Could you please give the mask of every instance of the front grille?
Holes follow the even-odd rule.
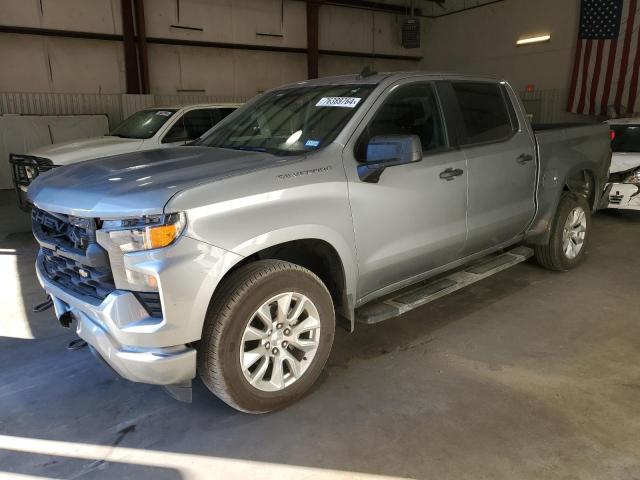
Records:
[[[62,256],[51,250],[46,248],[42,248],[43,267],[49,279],[66,289],[84,296],[89,296],[97,299],[102,300],[115,290],[115,286],[113,280],[110,267],[89,267],[73,259]]]
[[[40,256],[44,273],[52,282],[65,289],[77,294],[103,300],[116,289],[113,273],[107,251],[96,242],[96,233],[97,225],[94,219],[77,217],[44,211],[34,207],[32,211],[32,220],[33,232],[41,247]],[[140,303],[147,311],[151,317],[162,317],[162,310],[159,292],[142,292],[132,291]]]
[[[56,166],[48,159],[25,155],[10,154],[9,159],[11,165],[14,182],[16,186],[28,186],[39,174],[52,169]]]
[[[609,199],[611,204],[620,204],[622,201],[624,197],[623,195],[610,195]]]
[[[41,243],[45,242],[56,247],[73,253],[77,255],[85,255],[89,244],[93,243],[95,246],[95,235],[96,227],[94,219],[81,218],[60,214],[47,212],[34,207],[31,214],[32,218],[32,225],[34,234]],[[102,250],[105,256],[107,251]]]
[[[40,244],[43,268],[50,280],[64,288],[78,294],[102,300],[116,289],[107,252],[97,244],[95,239],[96,225],[95,220],[88,218],[82,218],[40,210],[34,207],[32,211],[32,225],[34,235]]]

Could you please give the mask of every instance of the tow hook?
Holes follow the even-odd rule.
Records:
[[[38,304],[31,309],[35,313],[40,313],[45,311],[53,306],[53,301],[50,296],[47,295],[47,299],[43,302]]]
[[[77,351],[87,346],[87,342],[80,338],[70,341],[66,348],[71,351]]]
[[[70,328],[71,322],[73,321],[73,317],[72,312],[68,311],[62,314],[58,319],[61,325],[66,328]]]

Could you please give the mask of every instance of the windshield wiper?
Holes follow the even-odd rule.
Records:
[[[263,153],[267,153],[278,156],[284,154],[281,150],[273,148],[254,146],[256,147],[248,146],[221,146],[217,148],[224,148],[236,150],[247,151],[259,152]],[[215,146],[214,144],[210,146]]]

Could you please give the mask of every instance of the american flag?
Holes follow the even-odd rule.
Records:
[[[640,111],[639,78],[640,72],[640,0],[582,0],[581,5],[579,34],[572,76],[572,80],[567,110],[574,113],[589,115],[605,115],[613,107],[618,115],[630,114]]]

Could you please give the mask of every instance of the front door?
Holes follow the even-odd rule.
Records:
[[[425,273],[457,259],[464,248],[466,237],[467,170],[464,154],[459,150],[449,148],[440,106],[431,83],[414,81],[393,85],[387,97],[372,108],[357,131],[353,143],[345,148],[345,165],[349,181],[349,195],[353,218],[360,280],[358,294],[361,301],[416,280]],[[423,156],[422,161],[387,168],[376,183],[367,183],[360,179],[357,173],[358,162],[366,161],[366,143],[375,136],[394,135],[417,135],[422,142]],[[449,176],[446,171],[455,173]]]

